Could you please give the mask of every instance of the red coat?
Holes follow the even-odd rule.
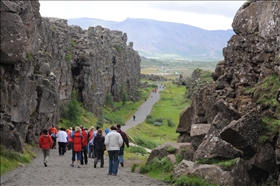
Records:
[[[71,133],[68,129],[67,136],[68,134],[68,142],[71,143],[73,142],[73,138],[71,138]]]
[[[45,149],[45,150],[49,149],[53,146],[53,142],[51,136],[49,135],[42,134],[39,139],[38,141],[40,148]]]
[[[84,141],[83,142],[83,146],[87,146],[88,142],[88,135],[84,129],[82,129],[82,134]]]
[[[57,134],[57,129],[54,127],[53,127],[49,129],[49,134]]]
[[[93,136],[94,131],[92,130],[90,130],[88,136],[89,136],[89,140],[90,140],[94,137]]]
[[[81,135],[79,131],[77,131],[74,133],[73,140],[73,148],[74,152],[78,152],[82,151],[82,145],[84,141],[84,139],[82,135]]]

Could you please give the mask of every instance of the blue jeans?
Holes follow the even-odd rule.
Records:
[[[72,161],[75,161],[75,155],[77,155],[77,160],[81,160],[81,156],[82,152],[81,151],[79,152],[72,151]]]
[[[113,174],[117,174],[118,170],[119,159],[118,161],[119,150],[108,150],[109,158],[109,173]]]

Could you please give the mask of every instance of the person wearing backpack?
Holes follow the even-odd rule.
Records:
[[[94,140],[95,154],[96,154],[94,162],[94,167],[95,169],[98,162],[99,159],[101,162],[101,166],[99,167],[103,168],[104,166],[104,152],[106,149],[106,147],[104,143],[105,139],[105,138],[102,134],[102,129],[98,129],[98,131],[95,137],[94,136]]]
[[[53,145],[53,141],[51,137],[48,133],[48,130],[46,129],[45,128],[42,132],[42,134],[39,139],[38,141],[39,145],[42,150],[44,157],[44,166],[47,167],[47,165],[50,155],[50,149],[51,149]]]
[[[117,124],[117,132],[120,133],[121,136],[123,140],[123,143],[121,147],[120,148],[119,158],[119,162],[123,168],[124,165],[124,149],[125,145],[124,145],[125,143],[128,148],[129,146],[129,141],[127,136],[125,132],[121,130],[121,125],[119,124]]]

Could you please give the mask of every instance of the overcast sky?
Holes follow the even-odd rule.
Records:
[[[142,18],[163,21],[187,24],[208,30],[221,30],[232,29],[231,25],[236,12],[246,0],[238,1],[161,1],[53,1],[39,0],[40,4],[40,12],[42,17],[56,17],[65,19],[86,17],[119,22],[123,21],[127,18]]]

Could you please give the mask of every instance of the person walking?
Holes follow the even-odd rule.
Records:
[[[47,167],[47,165],[50,155],[50,149],[51,149],[53,145],[53,141],[51,137],[48,133],[48,130],[46,129],[45,128],[42,132],[42,134],[39,139],[38,141],[39,145],[42,150],[44,158],[44,166]]]
[[[56,149],[56,138],[57,130],[54,125],[53,123],[52,126],[49,130],[49,134],[50,134],[53,141],[53,144],[52,149]]]
[[[95,169],[99,159],[101,162],[101,166],[99,167],[103,168],[104,166],[104,152],[106,149],[106,147],[104,143],[105,139],[103,135],[102,134],[102,129],[98,129],[96,136],[94,138],[95,156],[96,154],[94,162],[94,167]]]
[[[89,131],[88,134],[89,143],[88,144],[88,158],[94,158],[94,146],[93,142],[94,132],[94,128],[95,127],[91,126]]]
[[[88,150],[87,152],[88,139],[88,135],[85,130],[83,126],[80,126],[80,127],[82,131],[82,135],[84,140],[83,139],[82,149],[81,164],[82,166],[83,164],[87,165],[88,161],[88,156],[87,158]]]
[[[110,132],[108,128],[106,126],[105,133],[106,135]]]
[[[73,143],[72,160],[72,164],[71,162],[70,166],[74,167],[75,156],[77,155],[78,168],[80,168],[81,161],[82,147],[84,140],[83,136],[82,136],[80,127],[76,126],[75,128],[75,132],[71,134],[71,136],[73,139]]]
[[[118,157],[120,150],[121,145],[122,147],[123,141],[123,140],[121,136],[116,130],[116,126],[112,125],[114,126],[111,126],[111,131],[106,135],[105,140],[105,145],[108,146],[109,164],[109,168],[108,175],[112,175],[117,176],[119,160],[118,161]]]
[[[63,156],[66,151],[66,147],[67,141],[68,136],[63,127],[61,127],[59,132],[58,132],[56,136],[58,143],[58,148],[59,156]]]
[[[134,114],[133,119],[135,121],[136,116]]]
[[[117,132],[121,134],[123,141],[123,143],[121,147],[120,146],[119,158],[119,162],[123,168],[124,164],[124,149],[125,145],[124,145],[125,143],[128,148],[129,146],[129,141],[127,136],[125,132],[121,130],[121,125],[119,124],[117,124]]]

